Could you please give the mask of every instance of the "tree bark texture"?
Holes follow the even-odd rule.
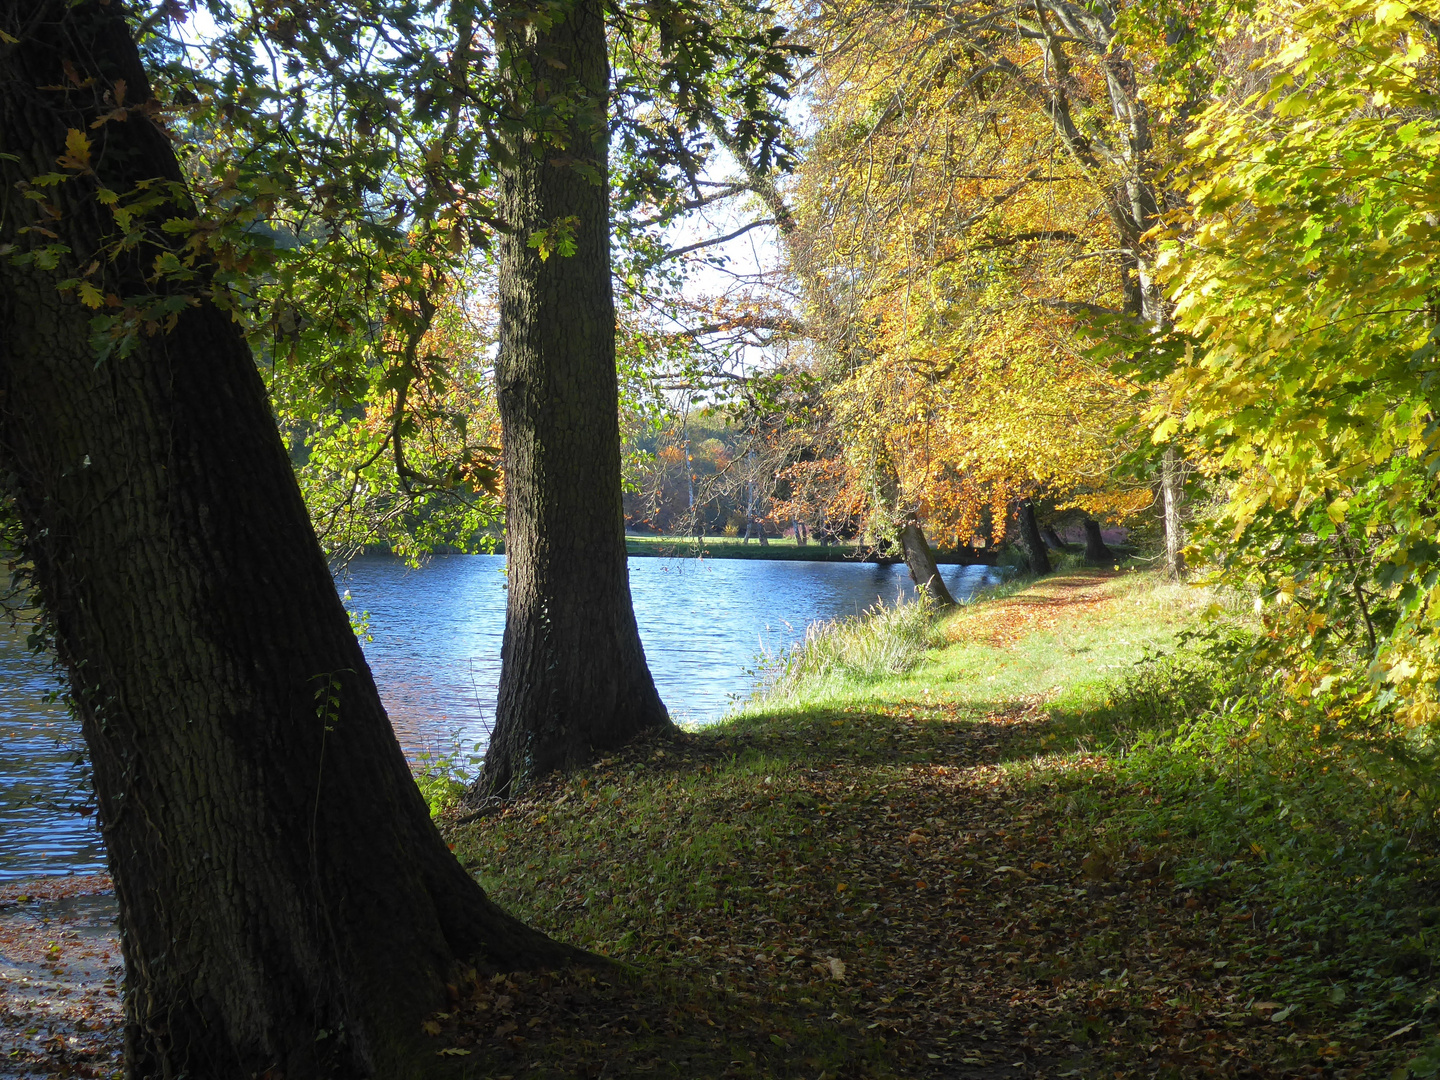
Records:
[[[421,1017],[447,1003],[445,985],[464,962],[495,970],[558,964],[576,954],[515,921],[491,903],[447,850],[410,775],[315,537],[248,346],[236,324],[201,295],[181,311],[173,329],[140,336],[133,349],[98,362],[90,340],[92,312],[56,287],[98,257],[102,289],[124,298],[163,288],[145,280],[157,249],[143,247],[107,262],[100,246],[115,226],[95,195],[101,186],[124,194],[143,179],[181,179],[167,136],[141,113],[91,128],[121,78],[133,103],[148,99],[148,85],[118,3],[14,0],[0,11],[0,26],[19,43],[0,43],[0,251],[59,241],[70,249],[49,272],[0,256],[0,467],[91,755],[102,832],[117,893],[125,965],[125,1043],[129,1076],[143,1078],[405,1077],[435,1074],[434,1048],[419,1045]],[[93,169],[46,191],[45,207],[20,195],[26,179],[55,170],[69,130],[89,134]],[[180,206],[141,224],[156,227]]]
[[[1167,447],[1162,458],[1162,489],[1165,541],[1165,568],[1168,576],[1176,580],[1183,579],[1186,571],[1183,549],[1185,541],[1181,507],[1184,499],[1184,465],[1175,447]]]
[[[1084,559],[1087,566],[1113,566],[1117,560],[1115,554],[1105,543],[1100,525],[1096,520],[1086,517],[1083,522],[1086,540]]]
[[[609,73],[601,0],[579,0],[557,12],[548,30],[526,20],[502,20],[495,29],[515,116],[538,118],[513,140],[500,183],[500,208],[507,229],[499,243],[500,346],[495,377],[502,425],[507,518],[508,598],[496,723],[480,783],[486,794],[511,794],[541,774],[578,765],[645,732],[670,726],[647,666],[632,607],[623,524],[614,305],[611,289],[606,132]],[[554,240],[567,232],[574,251],[567,255]],[[547,234],[556,250],[534,245]]]
[[[899,534],[902,548],[910,575],[917,588],[924,591],[928,597],[942,606],[952,606],[956,603],[941,576],[932,551],[920,526],[911,520],[902,527]]]
[[[1022,545],[1025,551],[1032,573],[1042,576],[1052,571],[1046,547],[1040,533],[1033,503],[1027,500],[1021,503],[1018,512]]]

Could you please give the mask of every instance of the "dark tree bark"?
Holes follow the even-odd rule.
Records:
[[[877,507],[895,526],[902,554],[913,582],[920,588],[925,588],[933,600],[943,606],[953,606],[955,602],[939,574],[933,555],[918,519],[918,510],[913,506],[902,505],[901,488],[898,472],[883,446],[875,458],[875,502]],[[881,548],[888,547],[890,541],[886,540]]]
[[[1018,514],[1020,527],[1021,541],[1033,574],[1042,576],[1051,572],[1052,568],[1047,551],[1039,530],[1033,503],[1027,500],[1021,503]]]
[[[901,528],[899,535],[907,567],[917,589],[923,589],[930,598],[942,606],[955,606],[955,601],[940,574],[931,549],[919,524],[911,520]]]
[[[1115,553],[1106,545],[1098,522],[1088,516],[1083,522],[1086,539],[1086,547],[1084,557],[1085,563],[1090,566],[1113,566],[1117,560]]]
[[[1056,529],[1053,524],[1047,524],[1042,529],[1043,536],[1046,543],[1053,549],[1057,551],[1066,552],[1071,551],[1071,546],[1063,540]]]
[[[94,194],[102,186],[122,193],[148,178],[181,179],[169,141],[143,114],[91,128],[121,78],[132,102],[148,99],[147,82],[117,3],[13,0],[0,13],[10,43],[0,43],[0,252],[49,240],[24,228],[41,224],[71,250],[49,271],[0,257],[0,467],[91,755],[101,826],[118,899],[125,964],[125,1046],[132,1077],[413,1077],[437,1071],[433,1047],[419,1045],[421,1017],[447,1003],[445,984],[467,962],[492,970],[559,964],[576,954],[512,919],[491,903],[447,850],[410,775],[314,535],[251,354],[236,324],[203,297],[180,312],[176,325],[98,363],[90,340],[92,312],[56,288],[98,256],[102,289],[121,297],[148,293],[153,247],[106,261],[100,245],[114,225]],[[47,190],[49,211],[22,196],[16,184],[55,169],[69,129],[90,134],[94,170]],[[172,209],[142,223],[155,232]]]
[[[514,113],[560,127],[542,132],[532,129],[515,139],[500,181],[500,206],[507,228],[499,244],[500,347],[495,378],[502,425],[507,518],[508,598],[496,724],[479,784],[488,794],[512,794],[538,775],[579,765],[645,731],[667,728],[670,722],[647,667],[632,608],[623,526],[614,307],[611,289],[606,137],[609,73],[602,2],[581,0],[557,13],[549,30],[521,20],[503,20],[495,28],[499,46],[512,57],[505,74]],[[572,108],[553,109],[556,97],[563,94]],[[553,251],[531,244],[544,234]],[[566,238],[573,240],[573,255],[559,249]]]

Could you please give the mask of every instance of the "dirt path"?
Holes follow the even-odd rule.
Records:
[[[1098,570],[1041,580],[1029,586],[1023,593],[971,607],[950,623],[949,630],[951,640],[971,640],[994,647],[1003,647],[1036,632],[1053,630],[1063,622],[1083,619],[1098,620],[1117,601],[1105,586],[1119,574]]]

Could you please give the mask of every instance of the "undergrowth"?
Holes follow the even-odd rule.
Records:
[[[882,600],[858,615],[814,622],[807,627],[804,639],[773,659],[766,672],[762,695],[781,697],[800,685],[839,678],[847,681],[872,682],[911,671],[922,661],[927,650],[941,642],[934,619],[936,604],[923,596],[917,599],[887,605]]]
[[[1187,640],[1178,651],[1146,656],[1128,673],[1059,703],[1052,713],[1056,743],[1103,756],[1105,768],[1061,784],[1074,842],[1090,849],[1091,868],[1103,872],[1137,845],[1170,858],[1178,887],[1219,900],[1264,931],[1253,947],[1228,957],[1253,1001],[1274,1001],[1281,1016],[1302,1012],[1353,1039],[1389,1026],[1402,1034],[1440,1021],[1440,892],[1437,887],[1435,756],[1426,739],[1381,722],[1359,723],[1341,707],[1320,708],[1285,694],[1278,677],[1238,669],[1229,659],[1238,653],[1235,628]],[[1420,1055],[1408,1063],[1416,1077],[1440,1073],[1440,1055]]]

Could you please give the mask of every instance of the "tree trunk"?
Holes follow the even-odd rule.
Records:
[[[915,521],[907,522],[900,530],[899,536],[908,570],[915,586],[940,605],[946,607],[955,605],[955,600],[941,577],[931,549],[921,528]]]
[[[314,535],[254,361],[237,325],[202,296],[180,309],[175,324],[98,363],[90,341],[93,313],[56,288],[96,257],[100,288],[123,298],[149,294],[154,247],[107,260],[101,246],[114,224],[95,194],[101,187],[127,194],[140,180],[181,178],[168,138],[137,110],[126,121],[91,126],[123,78],[130,102],[148,100],[148,84],[117,3],[19,0],[0,10],[0,28],[21,42],[0,45],[0,245],[30,250],[40,209],[16,190],[26,178],[53,171],[71,130],[90,134],[93,169],[50,189],[44,224],[69,250],[52,271],[0,257],[0,465],[87,742],[122,932],[126,1056],[131,1077],[413,1077],[435,1072],[434,1048],[420,1045],[420,1019],[447,1003],[445,984],[469,961],[491,970],[562,963],[574,953],[515,921],[491,903],[447,850],[410,775]],[[182,204],[136,222],[157,238],[164,218],[194,212]]]
[[[1042,528],[1043,537],[1046,543],[1053,549],[1057,551],[1066,552],[1070,550],[1070,546],[1062,539],[1055,528],[1052,524],[1048,524]]]
[[[1036,519],[1033,503],[1027,500],[1021,503],[1019,510],[1019,520],[1022,544],[1024,548],[1033,573],[1042,576],[1051,572],[1052,568]]]
[[[1117,560],[1115,554],[1105,543],[1099,523],[1093,519],[1086,517],[1083,522],[1086,540],[1084,562],[1090,566],[1113,566]]]
[[[606,124],[609,78],[603,4],[598,0],[578,0],[544,30],[531,22],[505,20],[496,27],[499,47],[516,59],[505,74],[512,107],[519,116],[545,116],[563,127],[559,141],[530,132],[515,139],[500,182],[500,211],[509,228],[499,243],[500,346],[496,374],[506,481],[508,598],[496,723],[479,784],[489,794],[509,794],[551,770],[575,767],[645,731],[670,727],[646,663],[631,603],[623,525],[614,310],[610,271]],[[574,253],[564,254],[555,231],[571,225]],[[555,97],[563,92],[571,107],[556,110]]]
[[[1184,496],[1183,483],[1183,463],[1174,447],[1166,447],[1162,461],[1162,490],[1164,517],[1165,547],[1165,567],[1167,575],[1175,580],[1183,579],[1186,570],[1183,550],[1185,541],[1181,513]]]

